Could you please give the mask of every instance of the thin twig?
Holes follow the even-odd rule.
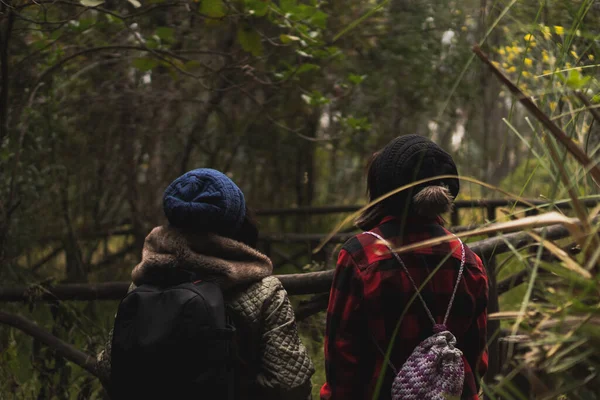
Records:
[[[586,110],[589,111],[597,122],[598,123],[600,123],[600,111],[598,111],[597,106],[593,106],[587,97],[582,93],[578,91],[577,90],[576,95],[582,102],[583,102],[586,107],[585,111]]]

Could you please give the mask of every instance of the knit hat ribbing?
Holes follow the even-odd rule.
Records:
[[[434,142],[422,136],[412,134],[395,138],[382,150],[375,160],[376,175],[376,181],[371,194],[373,199],[415,181],[442,175],[458,175],[456,166],[451,156]],[[408,199],[421,188],[434,185],[446,185],[454,198],[458,195],[460,187],[459,180],[455,178],[443,178],[438,181],[434,180],[417,186],[410,190],[404,191],[392,197],[396,206],[400,202],[406,204]]]
[[[190,171],[174,180],[165,190],[163,198],[163,206],[165,214],[171,225],[177,228],[198,232],[212,232],[228,236],[235,235],[241,226],[245,217],[245,201],[243,193],[233,181],[222,173],[213,169],[202,168]]]

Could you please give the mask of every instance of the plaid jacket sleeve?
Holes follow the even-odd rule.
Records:
[[[465,382],[469,387],[463,391],[474,397],[462,397],[472,399],[480,399],[476,394],[479,392],[479,380],[486,374],[488,367],[487,334],[487,314],[488,284],[487,279],[483,279],[480,288],[479,293],[477,293],[477,304],[481,305],[477,312],[477,316],[466,332],[465,337],[465,342],[473,345],[465,346],[463,352],[467,362],[464,367],[473,371],[470,376],[474,378],[471,382]],[[484,271],[485,269],[479,257],[475,257],[480,267]]]
[[[321,391],[321,399],[339,399],[364,398],[365,387],[363,378],[359,377],[360,361],[359,355],[361,346],[365,344],[366,334],[366,321],[361,308],[363,292],[363,285],[358,272],[356,264],[348,250],[342,249],[339,255],[329,300],[326,328],[325,343],[325,354],[326,382]]]

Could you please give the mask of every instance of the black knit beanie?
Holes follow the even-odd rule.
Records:
[[[398,137],[394,139],[382,149],[376,158],[373,165],[375,178],[374,184],[371,188],[371,196],[372,200],[398,188],[416,181],[442,175],[458,175],[456,166],[451,156],[440,147],[429,139],[423,136],[411,134]],[[435,185],[446,186],[454,198],[458,195],[460,187],[458,178],[443,178],[443,179],[430,181],[401,192],[384,201],[386,208],[396,208],[401,205],[410,206],[410,200],[414,194],[424,187]]]

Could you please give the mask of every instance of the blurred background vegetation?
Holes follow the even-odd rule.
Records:
[[[170,181],[191,168],[209,167],[225,171],[243,190],[251,207],[258,209],[289,207],[364,204],[364,167],[369,156],[395,136],[411,133],[427,135],[454,154],[461,173],[520,196],[553,202],[568,197],[568,187],[581,197],[595,195],[598,187],[585,176],[586,168],[573,161],[473,54],[470,46],[479,42],[492,61],[596,161],[600,147],[600,0],[246,0],[2,0],[0,6],[0,281],[4,286],[127,280],[141,253],[144,238],[152,227],[164,223],[161,204],[162,192]],[[531,260],[515,250],[498,274],[531,268],[530,280],[501,296],[501,311],[525,311],[529,317],[503,323],[530,333],[530,350],[517,362],[537,368],[546,398],[596,399],[600,390],[598,379],[600,330],[597,274],[587,280],[558,272],[538,254]],[[52,351],[18,331],[0,325],[0,399],[82,399],[103,397],[101,384],[84,370],[55,356]],[[4,310],[19,313],[92,355],[104,342],[117,306],[116,302],[79,302],[33,303],[1,305]],[[260,217],[262,233],[323,233],[332,230],[340,215],[303,218]],[[315,396],[324,379],[322,348],[324,313],[303,320],[299,328],[319,368],[314,378]],[[489,398],[526,398],[510,385],[511,374],[490,380]],[[459,199],[504,197],[502,193],[465,181]],[[325,268],[302,256],[297,265],[281,262],[277,274]],[[461,225],[489,222],[481,211],[461,211]],[[576,318],[570,326],[541,328],[543,322]],[[538,280],[538,267],[555,272],[545,280]],[[575,261],[593,268],[594,260],[580,258]],[[560,160],[551,157],[550,146],[558,148]],[[497,216],[514,217],[512,209]]]

